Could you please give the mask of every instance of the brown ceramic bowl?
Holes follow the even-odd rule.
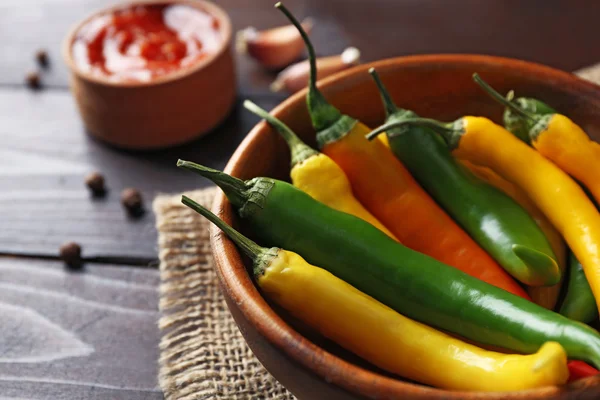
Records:
[[[285,386],[301,399],[313,400],[356,399],[517,400],[600,399],[600,376],[588,378],[565,386],[510,393],[454,392],[428,387],[388,375],[344,352],[327,341],[294,328],[295,324],[285,313],[277,312],[260,295],[246,271],[246,267],[237,249],[217,228],[213,227],[211,241],[221,287],[233,316],[246,340],[263,365]],[[383,112],[378,93],[367,71],[370,66],[375,66],[399,106],[413,109],[421,115],[450,121],[463,115],[485,115],[499,121],[502,108],[487,97],[471,80],[472,73],[477,72],[501,93],[514,88],[518,96],[536,96],[571,117],[596,139],[600,139],[600,88],[570,74],[539,65],[510,59],[482,56],[454,55],[430,55],[397,58],[360,66],[325,80],[320,86],[327,98],[344,112],[374,126],[382,121]],[[226,172],[244,179],[258,176],[285,177],[289,174],[288,148],[266,123],[259,123],[239,147],[226,167]],[[273,114],[287,123],[309,143],[314,143],[314,132],[310,126],[304,98],[307,92],[303,91],[291,97],[273,110]],[[229,223],[235,223],[234,212],[223,194],[218,194],[212,210]]]
[[[154,149],[178,145],[207,133],[226,117],[233,105],[236,94],[236,79],[231,47],[232,28],[229,18],[223,10],[210,2],[199,0],[136,0],[98,11],[89,16],[73,27],[63,43],[63,57],[71,72],[70,86],[86,128],[93,136],[118,147],[130,149]],[[102,77],[83,72],[74,63],[71,50],[75,34],[83,24],[96,15],[121,8],[148,4],[183,4],[203,10],[217,19],[223,35],[222,47],[215,53],[204,58],[190,67],[144,82],[114,82]]]

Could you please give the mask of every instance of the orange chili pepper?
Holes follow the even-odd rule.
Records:
[[[407,247],[425,254],[489,283],[526,298],[524,290],[461,228],[437,204],[418,184],[407,170],[380,141],[369,142],[364,136],[369,132],[369,128],[357,121],[351,129],[335,141],[319,141],[322,152],[334,160],[344,171],[350,180],[355,196]],[[322,135],[317,137],[322,140]]]
[[[418,184],[403,165],[395,157],[382,141],[376,140],[370,142],[364,137],[371,130],[358,121],[341,113],[328,102],[316,86],[316,56],[310,40],[300,24],[287,9],[279,3],[275,6],[280,9],[296,27],[304,40],[309,54],[310,74],[307,98],[308,109],[313,125],[317,132],[317,141],[322,152],[334,160],[344,171],[349,179],[356,198],[407,247],[430,256],[465,273],[520,296],[529,299],[525,291],[464,231],[437,204]]]

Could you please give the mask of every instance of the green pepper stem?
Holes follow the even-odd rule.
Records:
[[[391,138],[403,133],[395,132],[390,132],[391,129],[409,125],[423,126],[429,128],[441,136],[451,150],[457,148],[460,140],[464,132],[462,128],[458,128],[462,123],[461,119],[449,124],[432,119],[424,118],[408,118],[398,121],[388,122],[378,127],[365,136],[368,140],[372,140],[379,134],[387,130],[389,138]]]
[[[242,207],[245,203],[247,199],[246,190],[246,184],[244,181],[229,175],[221,171],[215,170],[192,162],[179,159],[177,162],[177,166],[184,169],[197,173],[202,176],[207,178],[215,183],[223,190],[228,198],[235,207]]]
[[[371,67],[368,71],[377,86],[385,108],[387,117],[399,111],[398,107],[394,103],[388,91],[381,80],[379,75],[375,69],[375,68]]]
[[[281,2],[274,4],[290,21],[298,30],[305,44],[309,54],[309,63],[310,67],[309,86],[307,97],[307,103],[313,126],[318,131],[324,130],[332,125],[342,117],[341,113],[329,103],[317,88],[316,84],[317,76],[316,55],[312,44],[301,24]]]
[[[428,127],[441,135],[444,139],[448,140],[456,133],[456,129],[449,126],[449,124],[443,123],[433,119],[425,118],[408,118],[401,121],[396,121],[383,124],[370,132],[366,137],[368,140],[372,140],[382,132],[407,125],[415,125]]]
[[[528,112],[514,103],[511,99],[506,98],[494,89],[486,82],[475,72],[473,75],[473,80],[492,98],[501,104],[517,113],[518,114],[524,117],[532,120],[537,121],[537,117],[535,115]],[[512,91],[508,93],[510,97]],[[514,92],[513,92],[511,97],[514,96]]]
[[[219,228],[249,257],[254,261],[267,250],[259,245],[236,230],[222,220],[209,210],[185,195],[182,195],[182,203],[203,216]]]
[[[246,109],[266,120],[269,124],[275,128],[277,132],[281,135],[288,145],[291,153],[291,163],[292,167],[302,162],[311,157],[320,154],[302,141],[287,125],[277,118],[268,113],[268,112],[249,100],[245,100],[243,104]]]

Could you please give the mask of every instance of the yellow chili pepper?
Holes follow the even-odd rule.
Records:
[[[519,187],[501,177],[489,168],[473,164],[467,160],[461,160],[462,164],[471,170],[479,178],[501,190],[522,206],[532,217],[536,222],[547,238],[556,256],[557,262],[564,274],[566,267],[566,258],[567,254],[565,242],[560,234],[544,214]],[[556,305],[564,279],[556,285],[544,287],[540,286],[527,288],[528,293],[534,302],[548,309],[553,309]]]
[[[226,224],[213,214],[184,195],[183,202],[221,228],[254,262],[254,276],[263,293],[296,317],[325,336],[377,366],[391,372],[422,383],[453,390],[510,391],[529,389],[552,385],[564,384],[568,378],[567,360],[565,350],[556,342],[547,342],[533,355],[513,355],[484,350],[451,337],[434,329],[403,316],[323,269],[310,265],[299,254],[276,248],[267,249],[261,247]]]
[[[247,99],[244,103],[244,107],[264,119],[279,132],[290,148],[292,168],[290,174],[293,185],[317,200],[336,210],[348,213],[369,222],[392,238],[399,240],[354,197],[350,183],[344,171],[328,156],[318,152],[307,145],[284,123]]]
[[[281,251],[257,282],[266,294],[297,317],[317,329],[324,335],[383,369],[420,382],[442,388],[458,390],[510,391],[564,383],[568,377],[565,353],[561,346],[554,342],[547,343],[534,355],[510,355],[484,350],[451,337],[434,329],[405,317],[322,269],[311,266],[295,253]]]

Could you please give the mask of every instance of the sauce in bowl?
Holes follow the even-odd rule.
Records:
[[[72,46],[72,57],[77,68],[84,72],[97,76],[102,76],[116,82],[132,81],[137,82],[148,82],[154,79],[191,66],[208,56],[215,53],[222,47],[223,37],[217,19],[201,9],[185,5],[171,4],[150,4],[132,6],[92,17],[76,32]]]

